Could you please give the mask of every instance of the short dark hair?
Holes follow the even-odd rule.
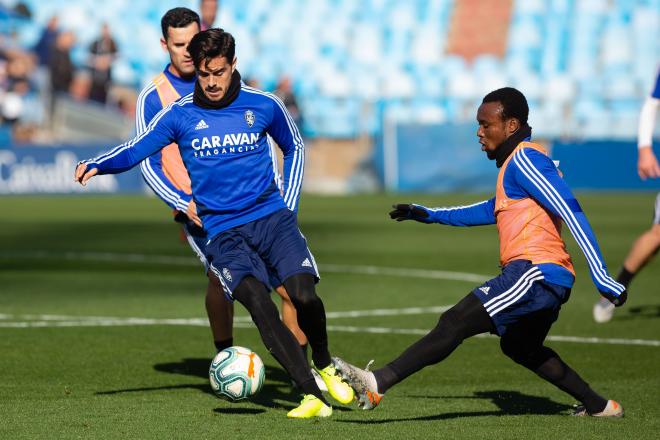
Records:
[[[195,69],[199,69],[203,61],[207,63],[213,58],[221,57],[225,57],[229,63],[233,62],[235,55],[235,42],[234,38],[230,33],[226,32],[222,29],[216,28],[211,28],[196,34],[191,40],[188,46],[188,51],[194,63]]]
[[[170,27],[175,28],[182,28],[186,27],[192,23],[196,23],[200,27],[200,18],[198,14],[190,9],[183,7],[178,7],[171,9],[164,14],[161,20],[161,26],[163,37],[166,41],[168,38],[168,30]]]
[[[504,87],[488,93],[483,99],[482,103],[495,102],[500,102],[503,108],[502,115],[503,119],[515,118],[519,120],[522,125],[528,123],[529,107],[527,101],[523,93],[516,89],[511,87]]]

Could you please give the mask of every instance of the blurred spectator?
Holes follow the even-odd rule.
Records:
[[[14,11],[18,16],[26,19],[30,19],[32,18],[32,14],[29,7],[28,7],[26,3],[22,2],[18,2],[14,7]]]
[[[0,98],[0,117],[7,123],[12,125],[19,120],[23,114],[25,109],[24,98],[30,91],[30,75],[34,68],[34,60],[31,55],[18,49],[11,48],[7,46],[0,48],[0,90],[3,94]]]
[[[303,120],[301,112],[295,96],[293,92],[291,82],[288,77],[284,76],[278,82],[276,89],[273,93],[281,99],[297,126],[301,128]]]
[[[84,70],[80,70],[75,73],[69,88],[69,92],[72,99],[79,102],[84,102],[90,98],[91,91],[93,86],[92,79],[90,72]]]
[[[28,80],[23,78],[13,82],[1,101],[1,113],[3,121],[11,125],[16,124],[23,115],[25,111],[25,106],[24,97],[30,92],[30,86]]]
[[[56,97],[58,93],[69,93],[72,82],[74,77],[75,69],[74,65],[72,61],[70,52],[75,42],[75,36],[71,31],[66,31],[58,34],[50,56],[49,67],[51,90],[50,114],[53,114]]]
[[[90,54],[91,88],[89,94],[89,98],[100,103],[105,103],[112,78],[111,68],[117,53],[117,46],[111,35],[109,25],[105,22],[102,26],[100,37],[91,44],[89,50]]]
[[[260,89],[260,85],[259,80],[253,77],[245,77],[243,80],[244,83],[248,86],[253,88]]]
[[[11,51],[5,51],[3,56],[7,59],[6,68],[6,78],[9,83],[22,80],[27,80],[34,67],[34,64],[30,55],[21,51],[13,50]]]
[[[112,100],[121,113],[131,121],[135,121],[135,115],[138,96],[137,92],[133,88],[120,86],[118,87],[113,87],[111,94],[112,94],[111,98]]]
[[[57,16],[52,16],[49,20],[33,50],[37,56],[39,65],[45,66],[49,66],[51,54],[54,47],[57,36],[59,33],[59,20]]]
[[[200,7],[201,29],[203,31],[213,27],[218,11],[218,0],[200,0]]]

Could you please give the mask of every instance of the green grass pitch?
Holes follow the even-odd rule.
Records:
[[[206,374],[214,349],[204,313],[205,276],[187,245],[183,243],[166,207],[152,197],[3,197],[0,236],[0,438],[190,438],[330,438],[470,438],[657,438],[660,426],[660,260],[653,261],[632,283],[629,301],[608,325],[594,324],[590,309],[598,297],[588,274],[585,260],[566,227],[563,232],[575,261],[578,277],[572,296],[552,330],[549,344],[597,390],[623,403],[627,416],[619,421],[568,417],[574,400],[503,356],[494,337],[469,339],[441,364],[429,367],[390,390],[379,408],[371,412],[361,411],[355,405],[339,406],[328,420],[288,420],[285,413],[299,401],[285,373],[264,348],[244,309],[238,305],[235,343],[258,351],[267,367],[265,388],[253,401],[231,404],[212,395]],[[299,222],[323,274],[318,289],[327,309],[331,352],[361,366],[372,359],[381,367],[436,323],[439,313],[419,310],[406,314],[401,309],[412,307],[428,308],[452,305],[479,283],[468,279],[497,275],[498,245],[495,227],[459,228],[392,221],[386,216],[391,203],[413,201],[438,206],[481,201],[476,195],[323,197],[303,195]],[[615,274],[634,239],[649,226],[655,193],[579,195],[596,233],[611,274]],[[346,316],[353,311],[367,311],[359,316]],[[558,337],[576,337],[572,342]]]

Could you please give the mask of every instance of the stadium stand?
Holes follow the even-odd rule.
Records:
[[[533,123],[543,137],[606,138],[633,138],[638,104],[651,85],[652,73],[660,57],[658,33],[660,26],[660,0],[615,1],[601,0],[512,0],[497,4],[486,2],[509,26],[491,26],[492,44],[476,35],[477,23],[489,14],[469,17],[477,2],[470,0],[419,0],[402,2],[391,0],[314,0],[252,0],[248,6],[240,0],[223,0],[218,23],[236,35],[242,74],[257,80],[263,89],[272,90],[282,74],[291,77],[305,116],[304,132],[311,137],[353,138],[363,134],[380,134],[384,117],[461,123],[471,119],[475,101],[490,89],[506,84],[522,89],[536,108]],[[47,20],[55,14],[61,17],[62,27],[74,31],[78,42],[72,53],[75,64],[84,64],[86,48],[102,22],[108,22],[121,51],[113,67],[114,82],[138,89],[161,68],[165,58],[158,44],[159,32],[158,20],[164,10],[174,6],[198,7],[196,0],[166,0],[155,2],[113,1],[113,8],[100,8],[95,0],[40,1],[26,0],[33,17],[17,26],[19,44],[26,49],[34,44]],[[19,2],[5,0],[7,10]]]

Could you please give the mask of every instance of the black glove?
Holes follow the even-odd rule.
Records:
[[[601,290],[600,294],[617,307],[621,306],[626,302],[627,298],[627,290],[624,290],[618,297],[614,296],[611,292],[602,292]]]
[[[207,234],[205,230],[197,225],[189,218],[185,212],[177,211],[174,217],[174,221],[183,225],[189,234],[194,237],[199,238],[205,238]]]
[[[411,219],[422,222],[428,223],[429,212],[422,206],[413,204],[397,204],[391,206],[395,209],[388,213],[390,218],[397,221],[402,221]]]

